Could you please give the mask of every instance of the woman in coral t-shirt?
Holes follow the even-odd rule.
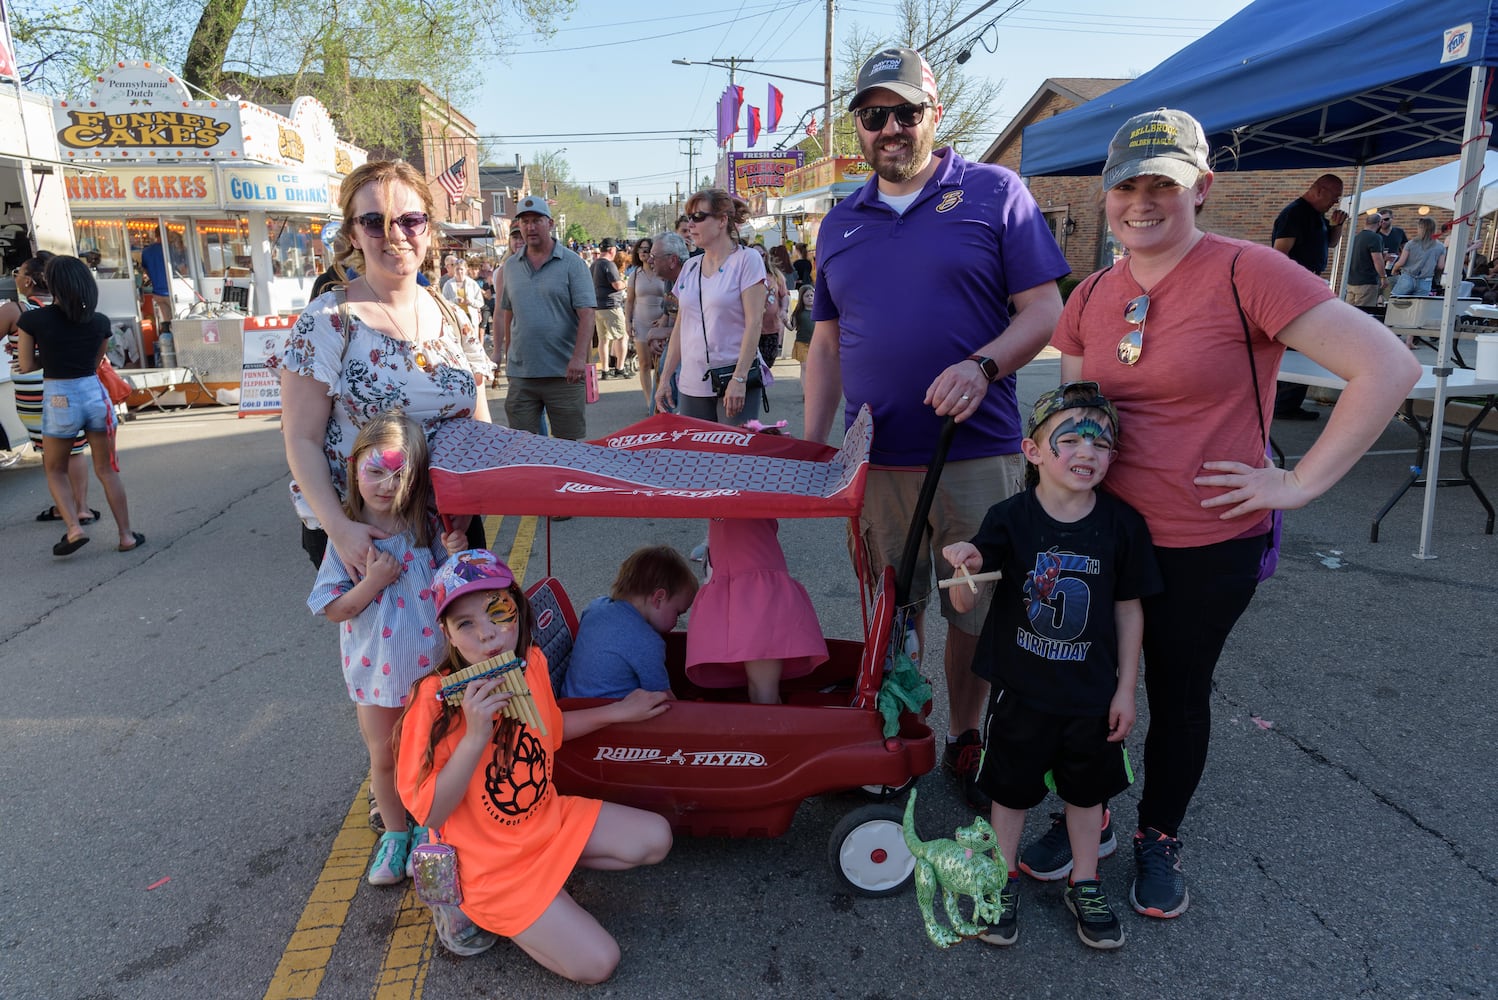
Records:
[[[531,643],[531,610],[510,569],[487,550],[475,549],[453,555],[438,571],[432,586],[440,629],[451,647],[447,660],[415,685],[398,733],[397,782],[403,800],[422,825],[437,829],[457,853],[462,907],[433,906],[440,940],[457,954],[475,954],[492,945],[497,935],[508,937],[545,967],[576,982],[597,983],[610,977],[619,960],[619,947],[610,934],[564,890],[564,883],[576,866],[617,871],[663,860],[673,843],[668,823],[655,813],[558,793],[552,781],[553,755],[565,737],[582,736],[609,724],[650,718],[668,709],[670,693],[637,690],[615,703],[562,713],[554,700],[545,655]],[[524,674],[541,727],[499,715],[513,696],[497,678],[470,683],[458,707],[439,700],[438,693],[453,670],[518,650],[524,650]]]

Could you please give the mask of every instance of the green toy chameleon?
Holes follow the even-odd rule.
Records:
[[[919,840],[914,825],[916,791],[912,788],[904,816],[903,829],[905,842],[916,860],[914,873],[918,900],[927,935],[937,947],[944,948],[987,931],[987,925],[998,921],[1001,914],[1000,895],[1007,881],[1007,866],[999,849],[995,833],[988,821],[978,816],[971,825],[955,830],[955,839]],[[951,929],[938,924],[934,911],[934,898],[938,886],[942,889],[944,906]],[[964,920],[958,906],[960,895],[973,898],[972,921]]]

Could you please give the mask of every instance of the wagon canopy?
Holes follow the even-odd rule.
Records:
[[[439,510],[447,514],[496,514],[633,517],[852,517],[861,509],[872,434],[872,415],[866,406],[848,429],[841,448],[672,415],[657,415],[590,443],[551,438],[473,420],[453,420],[442,423],[432,445],[431,478]]]

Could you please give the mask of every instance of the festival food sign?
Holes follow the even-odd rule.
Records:
[[[53,110],[61,158],[81,162],[112,160],[138,161],[192,159],[240,158],[243,143],[236,101],[194,100],[180,77],[150,62],[120,61],[95,78],[88,100],[77,102],[59,99]]]
[[[288,117],[244,100],[194,100],[184,82],[175,73],[149,62],[120,61],[94,79],[87,101],[58,100],[54,106],[54,120],[61,158],[75,162],[175,163],[214,162],[270,165],[285,168],[299,177],[321,173],[344,176],[367,159],[363,150],[337,139],[329,112],[316,98],[300,97],[292,105]],[[295,180],[285,186],[303,193],[320,184],[326,196],[328,184],[322,180],[301,183]],[[240,202],[277,201],[252,194]]]
[[[804,161],[804,152],[799,150],[759,151],[731,152],[727,154],[732,191],[740,197],[748,197],[751,192],[760,191],[772,194],[779,194],[785,186],[787,173],[801,167]]]

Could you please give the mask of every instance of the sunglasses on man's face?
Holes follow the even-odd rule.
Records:
[[[891,112],[899,126],[907,128],[914,127],[922,122],[926,108],[930,107],[929,103],[915,104],[905,103],[895,106],[868,106],[855,109],[853,113],[864,129],[871,132],[878,132],[884,129]]]
[[[692,222],[699,224],[711,218],[715,217],[715,213],[702,211],[687,213],[686,218]]]
[[[419,212],[411,212],[389,219],[391,232],[398,227],[408,236],[418,236],[426,231],[429,219],[427,214]],[[386,218],[382,213],[368,213],[355,217],[354,221],[370,236],[383,238],[387,235]]]

